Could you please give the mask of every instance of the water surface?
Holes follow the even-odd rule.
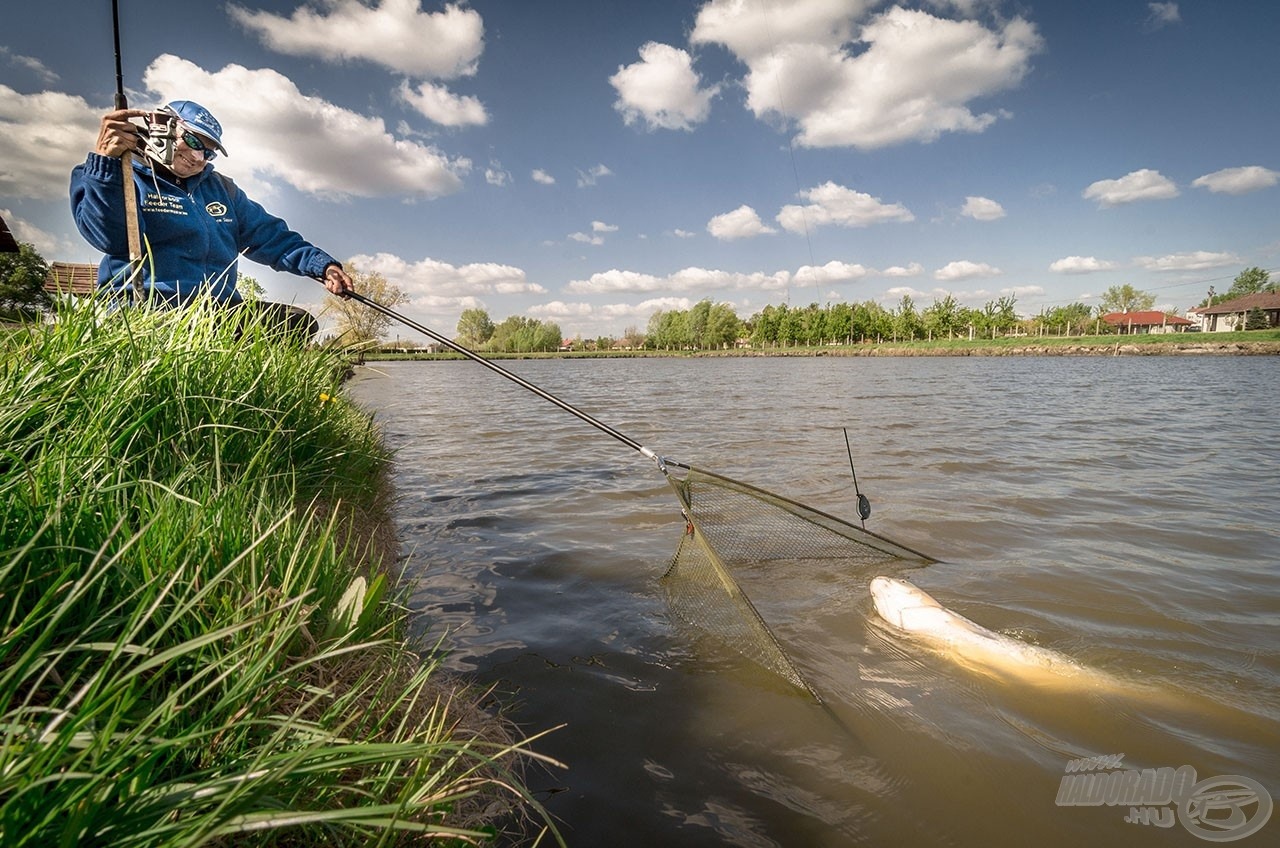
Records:
[[[398,516],[422,632],[433,639],[447,634],[452,666],[501,691],[526,733],[560,726],[535,747],[569,766],[529,776],[573,846],[1202,845],[1186,828],[1125,823],[1129,806],[1062,806],[1055,802],[1069,762],[1079,757],[1120,754],[1130,769],[1193,766],[1200,780],[1222,775],[1248,776],[1280,800],[1280,486],[1280,364],[1272,357],[1025,358],[550,359],[513,362],[509,368],[661,454],[777,492],[854,521],[857,500],[842,431],[848,430],[860,488],[874,503],[868,528],[944,560],[910,576],[942,602],[986,627],[1069,656],[1098,676],[1077,682],[1009,678],[930,649],[878,622],[865,587],[872,572],[753,573],[743,586],[830,708],[830,712],[669,611],[659,581],[685,528],[676,499],[652,461],[473,362],[381,363],[360,372],[349,391],[375,415],[397,457]],[[1240,845],[1273,844],[1279,817]]]

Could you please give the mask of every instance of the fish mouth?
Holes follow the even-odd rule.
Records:
[[[882,576],[877,576],[870,581],[869,588],[875,610],[886,621],[897,626],[901,626],[900,615],[894,608],[891,602],[893,583],[890,579]]]

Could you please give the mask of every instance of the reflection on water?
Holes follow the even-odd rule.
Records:
[[[350,393],[374,412],[398,458],[399,516],[424,634],[448,636],[452,665],[505,692],[527,732],[565,724],[537,746],[570,768],[532,777],[573,845],[651,846],[1038,845],[1166,845],[1198,843],[1184,828],[1125,823],[1128,805],[1060,806],[1055,800],[1070,760],[1119,753],[1129,769],[1193,766],[1201,779],[1230,774],[1253,778],[1280,800],[1280,536],[1276,495],[1280,374],[1273,358],[1117,358],[577,360],[515,362],[513,370],[665,456],[735,477],[852,520],[858,512],[841,428],[848,428],[860,485],[876,509],[867,527],[946,561],[910,575],[944,604],[990,629],[1067,655],[1100,674],[1079,686],[994,676],[902,635],[876,619],[866,587],[874,573],[792,570],[745,575],[743,586],[832,713],[670,614],[658,583],[684,529],[677,501],[652,463],[515,385],[470,363],[392,363],[361,371]]]

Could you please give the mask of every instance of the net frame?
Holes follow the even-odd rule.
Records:
[[[681,477],[664,468],[669,482],[681,503],[687,529],[660,582],[667,590],[668,604],[679,617],[716,637],[738,652],[808,693],[820,704],[824,702],[783,646],[733,574],[745,568],[789,568],[808,562],[842,561],[861,567],[897,565],[919,566],[937,562],[934,558],[832,515],[770,491],[708,471],[682,465],[686,473]]]

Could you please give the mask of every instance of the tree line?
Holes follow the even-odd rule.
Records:
[[[1015,297],[1005,295],[978,308],[962,306],[949,294],[920,309],[908,294],[892,309],[873,301],[800,306],[769,305],[746,319],[740,319],[730,304],[705,299],[686,310],[660,310],[652,314],[644,331],[629,326],[621,338],[564,339],[559,324],[525,316],[511,316],[495,324],[485,308],[464,309],[456,328],[458,343],[480,351],[511,353],[558,351],[566,344],[575,349],[607,349],[614,347],[661,350],[722,349],[744,344],[759,347],[813,346],[887,341],[898,342],[962,337],[987,338],[1011,334],[1068,336],[1111,332],[1100,316],[1115,312],[1138,312],[1152,309],[1157,297],[1126,284],[1109,287],[1094,308],[1080,302],[1045,309],[1033,317],[1018,317]],[[0,321],[35,318],[51,305],[43,284],[50,268],[31,244],[22,243],[18,253],[0,254]],[[391,319],[352,301],[328,297],[323,312],[334,316],[334,334],[328,341],[346,347],[375,345],[387,334]],[[1204,307],[1252,294],[1280,290],[1265,269],[1250,267],[1238,274],[1228,291],[1219,295],[1212,286],[1199,306]],[[348,261],[346,267],[360,293],[392,308],[410,298],[380,274],[361,271]],[[263,295],[261,284],[242,274],[238,286],[247,300]],[[1246,329],[1265,329],[1267,319],[1260,311],[1246,322]]]

